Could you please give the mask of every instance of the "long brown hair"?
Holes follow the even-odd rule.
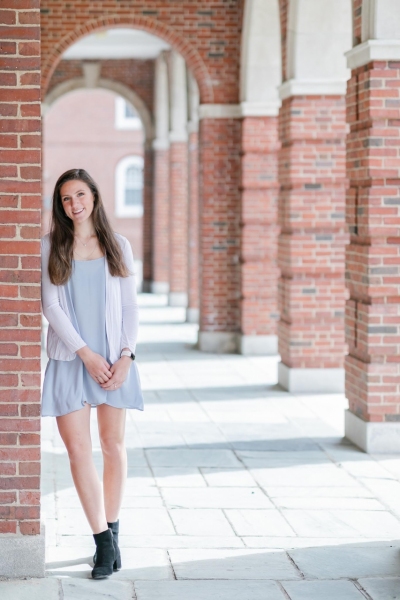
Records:
[[[123,258],[121,249],[108,220],[98,187],[90,175],[83,169],[71,169],[62,174],[57,181],[54,189],[52,207],[52,212],[50,232],[50,240],[51,244],[48,269],[51,282],[56,285],[64,285],[71,276],[72,267],[74,236],[74,229],[73,222],[66,214],[63,207],[60,191],[65,182],[76,180],[86,183],[93,194],[94,204],[92,215],[93,223],[99,244],[107,259],[111,276],[126,277],[130,275]]]

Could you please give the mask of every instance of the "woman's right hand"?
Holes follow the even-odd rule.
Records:
[[[84,346],[84,347],[77,351],[78,356],[81,358],[89,374],[98,384],[102,384],[107,382],[112,376],[108,362],[99,354],[92,351],[88,346]]]

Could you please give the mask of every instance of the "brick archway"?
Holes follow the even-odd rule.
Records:
[[[189,68],[192,72],[199,86],[201,103],[212,103],[214,98],[212,81],[206,65],[197,50],[190,44],[171,27],[152,18],[136,15],[125,17],[114,15],[88,21],[63,37],[60,41],[51,48],[42,64],[42,97],[45,97],[52,75],[64,52],[80,39],[92,33],[111,28],[127,28],[140,29],[158,37],[171,44],[171,46],[183,56]]]
[[[152,116],[146,105],[140,97],[135,91],[120,82],[105,78],[99,78],[95,88],[111,91],[121,96],[131,104],[137,112],[142,122],[145,134],[146,145],[150,145],[154,137],[154,125]],[[86,89],[85,78],[73,78],[59,84],[55,87],[51,89],[44,99],[44,104],[49,107],[59,98],[66,94],[79,89]]]

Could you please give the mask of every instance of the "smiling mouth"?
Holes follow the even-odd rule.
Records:
[[[81,210],[71,213],[75,215],[82,213],[80,212],[83,212],[84,209],[82,208]]]

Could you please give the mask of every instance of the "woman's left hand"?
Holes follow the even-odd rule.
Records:
[[[115,362],[110,368],[112,376],[106,383],[100,384],[102,388],[108,391],[113,391],[121,387],[127,377],[130,368],[132,363],[132,358],[125,356],[123,356]]]

